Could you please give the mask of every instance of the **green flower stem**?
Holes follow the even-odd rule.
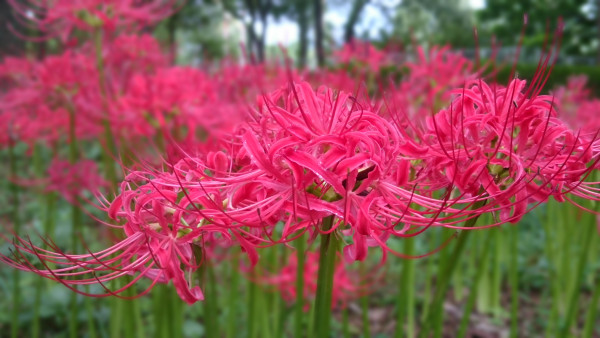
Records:
[[[559,310],[558,309],[561,298],[561,291],[560,278],[558,268],[558,261],[557,254],[560,249],[556,245],[560,237],[559,238],[562,226],[557,220],[561,221],[557,214],[559,207],[557,202],[553,200],[549,200],[546,205],[546,211],[545,218],[543,223],[546,236],[545,245],[545,254],[551,266],[548,280],[550,281],[551,305],[547,322],[544,336],[548,337],[552,336],[552,333],[557,331],[558,314]]]
[[[15,338],[18,336],[20,308],[21,308],[20,277],[20,271],[14,268],[13,273],[13,306],[11,320],[11,337]],[[12,213],[13,229],[15,234],[18,235],[20,231],[21,223],[20,215],[19,188],[17,184],[11,181],[9,184],[9,188],[11,193],[12,205]],[[15,144],[11,141],[8,148],[9,155],[10,177],[12,178],[16,177],[17,173],[16,157],[14,151]]]
[[[446,260],[438,277],[437,281],[436,289],[432,303],[425,320],[421,326],[421,331],[418,337],[428,337],[428,331],[431,327],[432,322],[435,329],[434,337],[440,337],[443,323],[443,303],[446,297],[447,292],[449,288],[451,277],[463,252],[471,232],[470,230],[462,230],[458,236],[454,249],[450,255],[451,259]],[[472,227],[477,223],[478,215],[465,221],[464,227]],[[485,201],[479,201],[473,205],[472,210],[476,210],[486,204]]]
[[[501,293],[502,285],[501,262],[502,248],[502,233],[500,228],[491,229],[494,243],[494,254],[492,264],[491,286],[490,295],[490,302],[492,313],[495,318],[500,318],[502,309],[500,302]]]
[[[278,303],[277,301],[278,307],[278,316],[279,316],[275,332],[274,337],[280,337],[284,336],[284,328],[287,316],[291,312],[287,311],[287,306],[281,297],[280,293],[276,293],[274,297],[277,297]],[[286,246],[279,246],[280,255],[278,257],[282,258],[278,260],[278,266],[276,271],[281,271],[281,266],[282,262],[287,262],[288,251]]]
[[[398,314],[395,335],[396,338],[404,337],[404,324],[406,324],[406,337],[415,337],[415,291],[414,287],[415,283],[415,259],[405,259],[403,262],[402,274],[400,286],[396,302],[396,306]],[[405,247],[403,252],[407,255],[414,255],[416,238],[410,237],[403,240]]]
[[[423,310],[420,319],[421,323],[425,321],[431,304],[432,290],[432,285],[434,266],[434,256],[430,256],[425,258],[426,262],[425,275],[425,286],[423,306]],[[422,235],[430,237],[427,238],[430,245],[430,251],[434,251],[437,247],[435,241],[430,238],[432,234],[427,233]]]
[[[508,277],[510,288],[510,296],[511,300],[510,309],[510,338],[518,338],[518,323],[519,319],[518,314],[519,305],[518,263],[518,231],[520,229],[516,226],[512,226],[509,233],[510,243],[510,261],[508,265]]]
[[[303,329],[303,323],[304,313],[303,309],[304,305],[304,267],[305,263],[306,239],[304,234],[296,240],[296,254],[297,260],[296,283],[296,301],[294,307],[294,337],[303,337],[305,332]]]
[[[256,327],[258,314],[257,311],[257,300],[258,286],[252,281],[256,276],[256,267],[250,272],[251,276],[250,281],[248,281],[249,286],[248,301],[248,338],[252,338],[256,337],[257,330]]]
[[[240,297],[239,288],[239,274],[238,270],[239,266],[239,257],[238,252],[235,252],[231,261],[230,268],[230,286],[228,294],[227,323],[236,323],[238,320],[238,298]],[[236,337],[239,332],[239,328],[235,325],[228,325],[226,335],[227,338],[232,338]]]
[[[456,337],[466,337],[466,334],[470,320],[470,317],[473,310],[478,293],[479,282],[483,276],[487,259],[488,254],[490,250],[490,246],[491,242],[492,234],[488,232],[482,249],[483,253],[479,253],[480,257],[479,268],[478,268],[472,285],[470,291],[460,324]]]
[[[346,306],[343,310],[342,315],[342,327],[343,337],[346,338],[350,338],[349,318],[348,313],[349,312],[347,307]]]
[[[592,241],[595,235],[596,227],[593,219],[593,215],[586,214],[586,217],[590,217],[590,222],[582,222],[579,224],[585,224],[586,229],[582,229],[583,241],[583,247],[579,255],[578,261],[575,267],[576,268],[574,276],[573,276],[571,292],[568,302],[567,312],[563,322],[561,324],[560,329],[557,333],[556,337],[564,337],[569,336],[571,326],[573,325],[579,306],[579,299],[584,278],[585,269]]]
[[[81,232],[80,229],[82,221],[82,215],[78,200],[78,196],[74,195],[71,207],[71,249],[74,252],[78,252],[79,244],[78,236]],[[68,105],[69,119],[69,161],[71,165],[76,165],[79,159],[79,152],[76,135],[76,116],[75,111],[71,105]],[[80,311],[77,300],[77,294],[72,292],[70,300],[69,332],[69,336],[72,338],[76,338],[79,336],[78,321],[78,316]]]
[[[321,236],[319,264],[315,305],[315,315],[314,320],[315,326],[314,337],[322,338],[329,337],[330,333],[331,309],[332,303],[333,277],[335,266],[335,261],[337,249],[337,240],[335,231]],[[323,219],[323,230],[327,231],[332,228],[334,221],[333,215]]]
[[[595,281],[595,286],[592,297],[588,307],[588,310],[584,326],[582,337],[586,338],[590,338],[594,336],[594,330],[597,323],[598,317],[597,318],[598,310],[598,305],[600,298],[600,278],[597,277]]]
[[[368,295],[365,295],[360,298],[361,308],[362,325],[363,331],[363,337],[367,338],[371,337],[370,329],[369,316],[369,299]],[[361,277],[366,275],[366,263],[364,262],[360,262],[359,269]]]
[[[203,304],[204,305],[203,318],[204,325],[205,327],[206,337],[220,337],[220,332],[218,318],[217,287],[212,264],[203,255],[202,248],[196,245],[192,245],[193,250],[196,262],[202,262],[202,266],[197,271],[199,281],[204,293],[205,297]]]
[[[205,315],[206,321],[206,327],[207,337],[218,337],[220,334],[219,323],[218,319],[217,288],[213,266],[208,262],[205,265],[206,283],[204,283],[204,288],[206,292],[206,297],[205,301],[206,309]]]
[[[102,34],[103,34],[101,29],[97,29],[93,35],[96,63],[99,79],[99,86],[102,99],[103,97],[102,104],[103,108],[106,113],[107,118],[102,121],[104,132],[103,136],[105,144],[102,155],[104,169],[108,180],[111,185],[110,188],[116,190],[117,188],[117,173],[113,156],[117,154],[116,149],[115,138],[108,117],[107,95],[105,86],[106,82],[104,68],[104,62],[102,54]]]
[[[164,302],[167,286],[162,284],[158,284],[154,289],[152,293],[152,299],[154,322],[155,327],[154,328],[155,336],[159,338],[168,337],[168,327],[165,327],[168,321],[162,319],[163,316],[166,315],[165,306],[165,302]],[[115,327],[111,325],[111,328]]]
[[[32,322],[32,337],[36,338],[40,336],[40,316],[41,296],[43,292],[44,282],[44,278],[38,278],[36,281],[34,301],[34,310]],[[37,178],[43,178],[44,175],[43,168],[42,148],[39,144],[35,144],[33,152],[33,161],[34,171]],[[37,192],[40,197],[46,195],[41,190]],[[42,205],[43,201],[43,198],[40,198],[39,204]]]

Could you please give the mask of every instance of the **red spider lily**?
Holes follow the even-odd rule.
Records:
[[[141,27],[152,25],[174,13],[182,3],[177,0],[154,0],[148,1],[126,0],[29,0],[23,3],[15,0],[8,0],[17,15],[17,19],[26,27],[33,25],[33,28],[40,30],[46,38],[59,37],[66,42],[74,29],[89,31],[101,29],[107,32],[112,32],[118,29],[133,29],[137,30]]]
[[[223,115],[213,114],[203,114],[199,113],[208,102],[216,99],[212,86],[207,76],[200,71],[191,68],[175,67],[160,70],[153,76],[136,75],[131,79],[124,95],[120,100],[119,117],[132,126],[127,129],[141,135],[148,136],[158,131],[169,131],[175,134],[184,127],[188,130],[189,134],[196,135],[196,129],[211,130],[220,130],[220,124],[226,122]],[[230,121],[235,122],[234,116],[230,116]]]
[[[334,271],[333,282],[334,287],[332,294],[332,307],[346,308],[349,302],[367,294],[367,290],[365,286],[360,285],[357,276],[351,273],[341,259],[339,259]],[[296,286],[297,264],[297,257],[292,255],[285,266],[275,275],[260,278],[260,282],[273,285],[279,290],[283,299],[290,304],[296,302],[297,292]],[[304,304],[304,311],[308,311],[316,295],[317,285],[317,278],[319,266],[319,253],[311,252],[307,252],[303,271],[304,281],[304,288],[303,292]]]
[[[49,167],[48,172],[47,183],[45,189],[47,191],[57,191],[68,201],[72,203],[76,203],[76,198],[84,191],[95,193],[108,184],[99,174],[97,166],[95,162],[90,160],[82,160],[75,163],[70,163],[69,161],[54,159]]]
[[[415,194],[407,175],[397,173],[398,163],[405,167],[418,152],[412,140],[404,138],[394,125],[378,115],[378,110],[368,102],[359,102],[348,94],[322,87],[315,91],[306,83],[292,83],[287,87],[262,96],[257,110],[252,113],[248,124],[240,129],[218,157],[220,161],[210,164],[211,158],[185,158],[175,167],[182,178],[179,182],[171,181],[171,185],[180,184],[187,190],[220,185],[222,199],[228,201],[222,219],[230,221],[232,227],[248,226],[257,230],[251,234],[255,241],[260,241],[257,237],[271,237],[277,221],[284,221],[282,241],[306,227],[313,231],[323,218],[333,215],[338,219],[331,232],[340,227],[342,234],[352,237],[353,242],[344,249],[346,258],[350,260],[364,260],[369,246],[381,246],[388,251],[386,241],[391,234],[403,237],[414,235],[405,233],[411,225],[428,227],[433,224],[443,201]],[[397,186],[398,178],[404,176],[404,187]],[[404,226],[398,230],[392,229],[401,222]]]
[[[430,148],[429,157],[423,167],[430,179],[436,177],[441,181],[445,175],[447,184],[455,184],[465,196],[480,196],[482,190],[489,205],[481,210],[500,211],[500,222],[508,221],[517,222],[527,210],[529,199],[539,202],[545,201],[551,195],[563,201],[562,193],[572,186],[579,184],[589,170],[587,165],[592,159],[591,145],[583,140],[556,117],[551,96],[528,95],[524,81],[514,79],[507,88],[496,86],[491,87],[479,80],[469,87],[454,92],[457,96],[449,108],[441,111],[429,119],[427,137]]]
[[[557,88],[553,93],[559,114],[560,118],[571,126],[575,130],[581,130],[583,139],[593,138],[600,128],[600,123],[596,113],[600,107],[600,100],[596,99],[590,97],[590,91],[586,88],[587,78],[584,76],[575,76],[568,79],[567,85]]]
[[[54,143],[63,135],[67,134],[69,115],[77,113],[77,122],[75,126],[75,133],[77,137],[83,139],[93,137],[101,130],[96,123],[79,114],[79,108],[85,104],[82,94],[84,87],[88,90],[99,90],[95,81],[98,75],[93,61],[84,55],[67,51],[61,55],[48,57],[40,62],[31,61],[30,65],[14,72],[8,67],[15,62],[9,60],[3,66],[5,72],[0,73],[0,77],[5,78],[11,85],[10,89],[2,96],[2,102],[0,106],[0,113],[12,122],[13,133],[21,140],[30,143],[40,140],[50,143]],[[85,78],[81,79],[81,74],[86,74]],[[62,69],[58,73],[55,69]]]
[[[357,63],[362,66],[366,66],[366,69],[372,72],[377,73],[388,61],[388,55],[374,47],[371,43],[355,39],[350,42],[345,44],[342,48],[334,53],[334,56],[340,64],[348,64]]]
[[[133,77],[137,76],[154,74],[160,70],[168,66],[168,58],[161,50],[159,42],[152,36],[148,34],[138,34],[132,35],[120,34],[108,43],[103,44],[102,52],[104,67],[105,79],[111,87],[109,88],[111,93],[118,93],[124,90]]]
[[[206,255],[197,255],[196,251],[206,250],[205,241],[210,241],[231,243],[231,235],[222,227],[213,224],[209,218],[204,218],[193,211],[202,204],[208,205],[202,208],[207,215],[219,214],[211,209],[212,201],[208,195],[197,192],[186,194],[184,199],[177,196],[183,194],[179,186],[159,185],[160,179],[153,180],[140,172],[132,172],[121,185],[122,193],[115,199],[107,210],[110,217],[123,222],[122,228],[126,237],[112,247],[95,253],[79,254],[66,253],[49,241],[44,242],[50,249],[43,249],[34,245],[30,240],[17,238],[13,257],[1,256],[0,260],[16,268],[33,271],[47,278],[55,280],[80,293],[87,294],[75,288],[76,285],[101,284],[107,293],[93,296],[118,295],[125,290],[135,285],[140,278],[145,277],[152,280],[151,286],[139,295],[145,294],[157,283],[165,283],[172,281],[180,297],[186,302],[190,304],[203,299],[203,295],[199,287],[194,282],[193,272],[202,264],[202,260]],[[118,290],[110,290],[106,284],[111,281],[129,275],[135,275],[134,279]],[[42,263],[42,269],[31,259],[32,255]],[[50,264],[54,264],[57,268],[50,268]]]
[[[442,47],[434,45],[427,54],[420,45],[417,49],[417,59],[411,62],[406,62],[408,72],[397,86],[392,85],[394,89],[386,98],[392,114],[400,113],[412,120],[412,124],[420,126],[431,112],[437,112],[451,101],[452,89],[463,87],[467,82],[479,77],[482,69],[475,69],[472,62],[458,53],[454,53],[449,50],[449,46]]]

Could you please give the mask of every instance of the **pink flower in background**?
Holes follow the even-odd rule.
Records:
[[[354,40],[346,44],[339,50],[334,53],[334,55],[338,62],[342,64],[351,64],[354,62],[366,66],[368,70],[377,73],[384,65],[388,63],[388,55],[374,47],[371,43],[355,39]]]
[[[20,20],[26,27],[32,25],[48,37],[59,37],[64,41],[68,40],[74,30],[89,31],[100,29],[108,33],[112,33],[117,30],[138,30],[142,27],[152,25],[171,15],[178,10],[182,3],[178,0],[152,0],[148,1],[128,0],[30,0],[26,2],[22,2],[15,0],[8,0],[13,10],[17,13]]]
[[[106,187],[107,183],[104,178],[100,175],[96,162],[89,160],[82,160],[75,163],[71,163],[65,160],[54,159],[51,163],[48,169],[48,175],[45,188],[46,191],[58,191],[65,199],[71,203],[76,203],[76,198],[81,195],[83,191],[86,191],[95,194],[99,192],[101,188]]]
[[[333,279],[332,307],[345,308],[350,301],[357,299],[366,294],[366,289],[358,280],[359,276],[352,274],[344,263],[342,259],[338,259],[335,267]],[[260,277],[260,282],[269,285],[274,285],[279,291],[283,299],[290,304],[294,303],[297,297],[296,293],[297,259],[296,254],[289,257],[287,264],[276,274],[272,276]],[[307,251],[303,269],[304,285],[303,295],[304,301],[304,310],[308,311],[310,306],[313,302],[316,295],[319,257],[319,253]],[[366,280],[366,275],[361,277]]]
[[[557,105],[557,110],[560,118],[575,130],[581,130],[582,136],[587,139],[598,138],[597,134],[600,130],[600,120],[597,116],[597,113],[600,109],[600,100],[591,97],[590,90],[586,88],[587,79],[584,75],[574,76],[569,78],[566,86],[559,87],[553,92],[555,104]]]

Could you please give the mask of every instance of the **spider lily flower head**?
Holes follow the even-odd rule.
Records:
[[[232,223],[231,227],[249,226],[253,231],[244,235],[252,237],[251,241],[288,241],[307,229],[314,235],[321,231],[320,226],[325,218],[334,216],[336,220],[331,230],[351,240],[344,247],[345,258],[350,261],[365,259],[368,247],[378,246],[393,252],[385,243],[391,234],[402,237],[416,235],[405,233],[411,226],[426,227],[433,225],[443,202],[430,196],[425,197],[415,193],[409,178],[410,157],[423,151],[409,139],[404,137],[391,122],[379,115],[378,107],[368,100],[360,100],[345,92],[336,92],[326,86],[315,90],[307,83],[290,83],[288,86],[259,97],[257,108],[251,112],[247,123],[241,126],[221,151],[199,158],[187,156],[175,168],[185,179],[170,184],[181,184],[185,189],[206,185],[220,184],[223,198],[227,203],[225,213]],[[273,240],[274,229],[283,221],[282,238]]]
[[[60,37],[62,41],[67,41],[75,29],[82,31],[92,31],[100,29],[107,33],[111,33],[117,30],[138,30],[143,27],[150,26],[162,20],[177,11],[181,4],[179,0],[153,0],[149,1],[127,0],[32,0],[23,3],[15,0],[8,0],[11,6],[17,15],[18,19],[24,27],[32,27],[42,32],[46,38]]]
[[[82,160],[72,164],[68,161],[57,159],[53,159],[48,171],[47,183],[45,189],[47,191],[58,191],[65,199],[71,203],[76,203],[77,197],[81,195],[82,191],[87,191],[93,193],[99,192],[101,188],[107,186],[107,182],[100,175],[96,163],[91,160]]]
[[[586,86],[588,78],[582,75],[570,77],[566,85],[557,88],[553,93],[556,103],[557,109],[559,113],[559,117],[575,130],[581,130],[581,137],[588,139],[593,139],[600,128],[600,122],[596,114],[600,108],[600,100],[591,97],[590,91]]]
[[[118,92],[127,86],[129,81],[136,75],[151,75],[168,66],[168,58],[161,50],[159,42],[151,35],[147,34],[120,34],[107,44],[103,44],[104,70],[106,73],[106,77],[110,79],[114,86],[113,92]],[[88,47],[85,52],[90,52]]]
[[[334,56],[339,63],[350,66],[354,65],[359,68],[366,67],[370,72],[378,73],[382,67],[388,63],[388,57],[386,53],[377,49],[370,43],[366,41],[362,41],[357,39],[354,39],[347,43],[339,50],[334,53]]]
[[[203,72],[186,67],[161,68],[155,75],[136,75],[131,78],[124,94],[120,99],[119,114],[116,118],[122,118],[124,122],[132,125],[124,129],[146,136],[167,130],[176,134],[184,127],[191,129],[191,133],[195,135],[194,129],[203,126],[208,129],[214,121],[224,116],[200,116],[197,109],[215,97],[211,84]]]
[[[558,119],[552,103],[553,97],[533,93],[523,80],[513,79],[507,87],[489,85],[482,81],[475,81],[466,87],[454,91],[456,97],[448,108],[442,110],[427,120],[428,129],[426,138],[431,150],[427,168],[432,169],[432,175],[444,174],[448,183],[457,186],[462,197],[488,200],[488,205],[483,210],[498,212],[500,223],[507,221],[516,222],[527,212],[527,205],[530,200],[540,203],[553,196],[560,201],[564,200],[563,192],[567,187],[579,184],[582,178],[589,170],[587,164],[593,159],[590,145]]]
[[[454,53],[449,50],[450,46],[432,46],[427,53],[420,45],[417,49],[417,56],[415,61],[405,63],[408,71],[399,84],[395,86],[387,99],[389,105],[393,106],[394,111],[401,109],[406,118],[411,119],[413,124],[420,126],[431,113],[432,111],[436,112],[448,105],[452,99],[452,94],[451,90],[462,87],[466,83],[481,76],[482,69],[476,69],[471,61],[458,53]]]
[[[180,298],[190,305],[204,298],[194,273],[211,255],[202,251],[218,245],[231,245],[231,236],[225,227],[214,224],[211,219],[212,215],[220,215],[220,212],[211,209],[219,192],[208,187],[184,193],[178,185],[165,184],[173,179],[173,173],[140,172],[134,171],[127,176],[121,186],[121,192],[106,210],[111,218],[120,222],[118,226],[126,237],[108,249],[84,254],[66,253],[49,240],[44,240],[49,249],[41,248],[33,244],[31,240],[17,237],[14,243],[13,256],[0,255],[0,260],[19,269],[32,271],[44,277],[58,281],[77,292],[92,296],[106,296],[113,295],[121,297],[120,293],[133,286],[142,278],[147,278],[152,281],[150,286],[139,295],[147,293],[155,284],[172,282]],[[100,284],[107,293],[101,294],[88,294],[76,288],[76,285]],[[108,289],[107,282],[130,275],[134,276],[133,280],[118,290]],[[209,245],[205,245],[205,241],[214,241]]]
[[[98,75],[92,60],[80,53],[68,51],[62,54],[48,57],[41,61],[16,62],[8,59],[1,66],[0,75],[8,85],[7,91],[3,93],[0,105],[0,112],[6,119],[11,121],[11,133],[20,140],[32,144],[39,140],[48,144],[57,142],[61,137],[67,134],[69,115],[81,109],[85,104],[83,92],[99,89],[95,84]],[[86,118],[85,114],[78,114],[75,130],[77,137],[84,138],[94,137],[99,132],[99,128],[95,122]],[[18,68],[10,69],[16,63]],[[87,75],[82,79],[81,74]],[[62,69],[58,73],[55,69]]]

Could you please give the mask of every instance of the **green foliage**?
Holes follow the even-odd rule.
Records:
[[[392,35],[386,38],[390,39],[399,40],[408,45],[414,40],[420,44],[449,44],[456,47],[474,46],[473,32],[474,20],[474,14],[465,1],[459,0],[450,0],[446,1],[434,0],[404,0],[398,6],[393,21]]]
[[[516,45],[519,38],[519,33],[524,21],[524,14],[528,15],[528,21],[523,42],[524,47],[539,46],[547,33],[551,33],[561,17],[564,21],[564,25],[561,52],[568,55],[590,56],[596,53],[594,46],[598,44],[595,20],[596,13],[594,0],[574,0],[570,1],[556,0],[526,0],[522,1],[504,0],[486,0],[486,7],[478,13],[479,25],[483,32],[497,37],[501,45],[507,46]]]
[[[588,83],[587,85],[596,96],[600,94],[600,67],[583,65],[555,65],[545,86],[545,93],[556,87],[566,83],[570,76],[581,75],[586,75],[588,78]],[[516,70],[518,78],[523,79],[531,80],[536,72],[538,66],[535,64],[518,64]],[[499,83],[508,83],[508,82],[512,66],[508,65],[499,68],[497,73],[496,78]]]

